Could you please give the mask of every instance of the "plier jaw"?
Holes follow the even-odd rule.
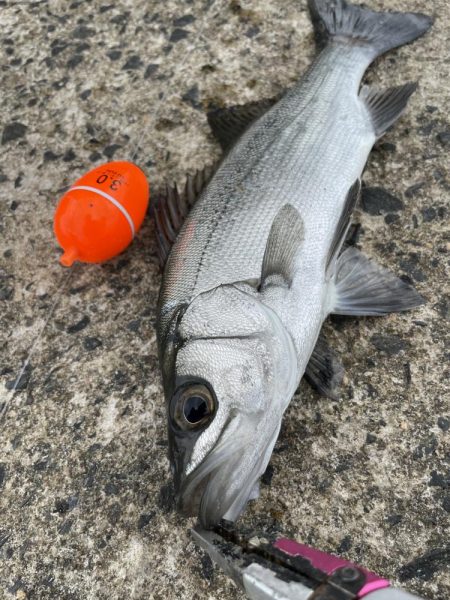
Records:
[[[237,531],[231,523],[223,521],[213,531],[207,531],[197,527],[192,532],[193,538],[237,585],[245,591],[248,597],[254,600],[355,600],[364,598],[373,592],[389,587],[389,582],[366,570],[347,561],[284,538],[276,540],[264,535],[249,531]]]

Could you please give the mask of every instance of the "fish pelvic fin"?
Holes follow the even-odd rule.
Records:
[[[366,47],[372,51],[372,60],[389,50],[408,43],[423,35],[431,26],[434,20],[430,17],[419,13],[375,12],[365,8],[349,4],[344,0],[308,0],[308,4],[315,30],[316,40],[319,47],[323,47],[331,40],[356,44]]]
[[[364,103],[370,115],[377,137],[382,136],[395,122],[402,114],[406,108],[410,97],[417,90],[417,83],[407,83],[407,84],[382,91],[374,89],[368,86],[363,86],[360,93],[360,98]]]
[[[373,261],[354,248],[349,248],[342,253],[337,262],[335,271],[330,283],[328,302],[328,313],[356,316],[379,316],[391,313],[409,310],[424,304],[425,300],[413,287]]]
[[[271,284],[282,285],[289,287],[292,282],[297,254],[299,248],[304,238],[304,226],[303,221],[297,209],[290,204],[286,204],[280,209],[273,222],[271,228],[266,246],[262,267],[261,282],[261,290]]]
[[[321,332],[315,347],[305,371],[304,377],[312,387],[313,387],[323,396],[336,401],[339,397],[339,388],[342,382],[344,375],[344,369],[341,363]]]

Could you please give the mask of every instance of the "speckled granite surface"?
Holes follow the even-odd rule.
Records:
[[[188,539],[188,522],[173,514],[167,461],[164,409],[157,362],[154,326],[156,299],[160,282],[151,224],[147,221],[133,245],[117,259],[101,266],[78,266],[69,273],[57,264],[58,250],[52,234],[52,214],[60,192],[87,169],[108,159],[135,156],[155,187],[165,178],[177,179],[219,155],[203,115],[206,106],[236,103],[272,95],[295,81],[314,55],[312,32],[304,2],[291,0],[167,0],[2,1],[1,33],[0,194],[1,201],[0,310],[2,342],[0,409],[4,416],[0,423],[0,598],[78,600],[166,598],[230,599],[243,597]],[[443,0],[372,0],[371,7],[433,12],[438,20],[425,39],[382,58],[366,77],[380,87],[420,79],[420,87],[401,122],[377,145],[365,174],[366,192],[355,220],[362,224],[358,244],[385,265],[412,280],[428,302],[415,313],[381,319],[332,319],[326,328],[348,371],[340,403],[320,398],[305,385],[288,410],[259,501],[250,506],[242,522],[289,535],[360,562],[429,599],[446,600],[450,594],[450,415],[448,387],[448,256],[450,241],[448,222],[450,129],[449,124],[449,5]],[[14,384],[31,350],[31,358],[13,395]]]

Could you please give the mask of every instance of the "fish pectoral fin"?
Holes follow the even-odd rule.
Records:
[[[337,262],[335,272],[330,282],[328,301],[328,313],[359,316],[378,316],[412,309],[423,304],[424,300],[413,287],[354,248],[350,248],[342,253]]]
[[[171,249],[182,226],[190,210],[195,203],[202,192],[211,179],[218,167],[218,162],[203,169],[198,171],[193,175],[187,175],[185,186],[183,191],[179,192],[176,184],[171,186],[167,184],[164,190],[157,193],[152,206],[153,218],[154,218],[160,264],[164,266]]]
[[[338,391],[344,375],[344,368],[334,352],[327,342],[321,333],[308,363],[304,376],[308,383],[317,390],[320,394],[333,400],[338,400]]]
[[[291,285],[294,271],[296,256],[304,238],[304,228],[303,221],[297,209],[290,204],[286,204],[278,212],[272,224],[267,242],[262,265],[261,282],[261,290],[270,285],[280,285],[289,287]]]
[[[386,90],[380,90],[374,89],[368,86],[363,86],[360,93],[360,98],[364,103],[370,115],[377,137],[382,136],[395,122],[402,114],[406,108],[408,101],[411,96],[417,89],[417,83],[409,83],[404,85],[390,88]]]
[[[228,150],[250,125],[276,104],[282,95],[278,95],[274,97],[253,102],[242,105],[234,105],[229,107],[212,110],[207,114],[208,122],[214,135],[220,144],[223,150]]]

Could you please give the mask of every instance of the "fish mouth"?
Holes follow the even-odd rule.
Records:
[[[234,427],[225,429],[219,441],[202,462],[179,483],[177,509],[185,516],[198,516],[201,526],[206,529],[212,529],[223,519],[235,522],[245,508],[260,477],[265,470],[271,456],[273,447],[278,436],[280,423],[276,425],[271,435],[267,439],[255,438],[253,434],[247,435],[251,430],[244,428],[244,434],[236,435],[240,428],[235,421]]]
[[[198,516],[201,525],[205,528],[213,528],[228,513],[235,500],[236,494],[232,492],[232,475],[239,469],[238,460],[238,452],[234,448],[232,452],[226,450],[226,446],[219,445],[219,447],[213,449],[200,465],[180,482],[177,506],[179,512],[185,516]]]

